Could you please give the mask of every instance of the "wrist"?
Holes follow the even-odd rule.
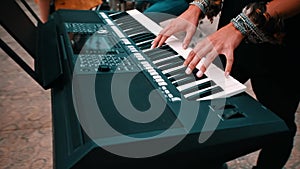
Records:
[[[238,29],[236,27],[233,22],[230,22],[228,25],[228,27],[230,27],[234,33],[235,37],[236,38],[241,40],[245,38],[245,35]]]
[[[179,16],[179,18],[181,18],[187,20],[191,22],[195,25],[198,25],[199,21],[199,18],[201,14],[201,10],[196,6],[194,5],[190,5],[186,11]]]
[[[188,8],[188,11],[191,11],[189,12],[195,15],[200,16],[202,13],[201,9],[195,5],[194,4],[190,4]]]
[[[284,26],[282,21],[281,18],[275,17],[271,17],[269,13],[267,12],[266,11],[266,7],[264,2],[260,2],[262,3],[252,3],[246,6],[239,15],[232,19],[231,22],[235,28],[241,32],[246,38],[247,42],[258,43],[263,43],[267,42],[271,43],[280,44],[284,35],[283,30],[283,26]]]
[[[191,2],[190,5],[193,5],[197,7],[201,10],[202,18],[204,17],[208,9],[210,1],[208,0],[195,0]]]

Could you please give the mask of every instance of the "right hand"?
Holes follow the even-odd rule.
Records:
[[[180,32],[185,31],[186,33],[185,37],[182,44],[184,49],[186,49],[190,43],[198,25],[199,19],[201,12],[200,8],[194,5],[190,5],[188,9],[183,13],[175,19],[162,30],[152,43],[152,47],[150,48],[154,48],[162,46],[169,37],[174,34]]]

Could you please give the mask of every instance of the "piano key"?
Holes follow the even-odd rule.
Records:
[[[174,57],[170,58],[170,59],[159,62],[157,62],[154,64],[158,67],[162,66],[163,65],[164,65],[176,62],[181,62],[183,65],[183,60],[180,59],[180,57]]]
[[[196,74],[197,70],[195,70],[191,73],[193,74],[186,75],[188,74],[182,73],[183,74],[186,76],[176,76],[171,78],[175,78],[179,79],[175,81],[172,83],[176,86],[181,86],[186,84],[192,82],[204,79],[204,78],[208,78],[207,77],[206,75],[200,76],[202,77],[197,77]]]
[[[168,77],[168,79],[172,82],[173,82],[186,77],[186,76],[190,76],[184,73],[177,73],[179,74],[175,74],[173,75]]]
[[[142,33],[140,34],[134,34],[134,36],[129,36],[131,40],[132,39],[135,43],[143,42],[141,41],[153,40],[155,37],[156,36],[151,33]]]
[[[164,70],[172,68],[172,67],[176,67],[182,65],[182,64],[181,60],[180,62],[170,62],[169,64],[165,64],[160,66],[157,66],[159,69]]]
[[[125,18],[119,18],[121,19],[114,20],[116,24],[125,28],[126,29],[130,28],[130,26],[133,26],[144,27],[143,25],[139,24],[136,20],[132,19],[128,20]],[[147,30],[146,27],[145,30]]]
[[[144,30],[146,30],[143,26],[136,22],[130,22],[126,23],[122,22],[116,22],[118,26],[122,28],[123,30],[123,31],[134,28],[134,27],[137,28],[137,27],[144,28]]]
[[[180,55],[169,52],[161,52],[161,53],[154,55],[148,57],[153,61],[161,60],[161,59],[174,56],[176,55],[178,58],[179,56]]]
[[[216,85],[208,89],[195,94],[191,96],[184,96],[189,100],[196,100],[210,95],[220,92],[224,91],[223,90],[222,88]]]
[[[186,68],[187,67],[182,67],[178,69],[171,72],[164,73],[164,75],[168,76],[166,77],[171,77],[178,74],[186,74],[184,72]]]
[[[150,39],[142,41],[138,43],[135,44],[138,46],[148,43],[152,44],[150,43],[154,40],[153,39]]]
[[[145,52],[144,53],[150,58],[157,56],[155,55],[160,55],[166,52],[165,50],[161,50],[156,48],[157,49],[152,49]]]
[[[195,92],[196,91],[202,90],[209,87],[217,85],[216,83],[211,80],[207,81],[206,81],[197,85],[193,86],[189,88],[187,88],[181,91],[181,93],[185,95],[191,93]]]
[[[149,43],[145,43],[138,45],[137,45],[141,50],[150,49],[152,45],[150,42]]]
[[[144,30],[144,28],[142,27],[133,27],[135,28],[131,28],[123,31],[129,36],[135,34],[138,32],[140,32]]]
[[[170,51],[171,52],[172,51],[177,52],[173,50],[169,45],[163,44],[161,47],[155,48],[144,52],[145,54],[149,56],[154,55],[158,52]]]
[[[206,99],[210,99],[218,97],[228,97],[246,90],[246,86],[240,83],[231,76],[227,77],[224,76],[224,71],[215,65],[213,64],[210,65],[201,79],[197,79],[195,75],[199,68],[200,64],[197,65],[196,68],[190,76],[194,76],[195,80],[196,81],[185,84],[188,81],[192,80],[182,75],[189,76],[185,74],[186,67],[182,65],[178,66],[179,62],[175,58],[177,57],[183,60],[187,57],[192,48],[184,49],[182,47],[182,42],[175,37],[176,36],[171,36],[162,46],[157,48],[151,49],[151,43],[143,38],[139,39],[139,38],[134,39],[139,46],[145,56],[145,58],[150,59],[157,69],[163,73],[167,78],[172,80],[176,79],[178,80],[174,82],[179,86],[175,87],[180,91],[185,92],[200,92],[196,89],[203,89],[199,86],[201,86],[207,89],[208,83],[212,84],[220,88],[212,89],[215,91],[223,89],[223,91],[217,93],[206,96],[206,94],[201,94],[197,100]],[[126,27],[130,23],[134,23],[136,21],[145,28],[138,31],[133,31],[133,29],[129,29],[134,33],[129,36],[133,37],[135,35],[139,36],[138,34],[146,33],[150,34],[153,33],[156,37],[163,28],[153,21],[136,10],[130,10],[125,12],[130,15],[130,19],[126,20],[118,20],[118,23]],[[128,21],[125,23],[120,23],[119,21]],[[171,56],[165,53],[174,53]],[[120,17],[114,16],[114,18],[122,18]],[[178,84],[180,82],[180,83],[185,82],[184,84]],[[174,63],[174,67],[170,66]],[[129,26],[133,28],[136,26]],[[132,20],[131,22],[127,20]]]
[[[122,16],[124,17],[120,17],[116,19],[114,19],[114,23],[115,22],[118,24],[123,24],[130,25],[130,23],[134,23],[138,25],[138,23],[140,27],[141,26],[144,26],[140,24],[139,23],[139,22],[132,18],[133,17],[127,16]]]
[[[186,84],[179,86],[176,87],[180,92],[187,89],[200,84],[205,83],[205,82],[210,80],[210,79],[206,77],[204,78],[203,78],[199,80]]]
[[[181,69],[183,68],[183,69],[187,68],[183,65],[181,65],[176,67],[175,67],[165,70],[162,71],[163,74],[167,74]]]
[[[151,61],[155,64],[165,61],[170,60],[174,58],[178,58],[180,56],[178,55],[174,55],[169,57],[164,57],[160,59],[153,61]]]
[[[181,79],[180,79],[176,81],[172,82],[173,85],[177,87],[180,86],[193,82],[197,81],[196,80],[195,77],[189,76],[186,77]]]
[[[130,16],[128,13],[122,12],[115,12],[117,13],[113,13],[109,15],[112,19],[113,20],[115,20],[119,18],[127,16],[127,17]]]

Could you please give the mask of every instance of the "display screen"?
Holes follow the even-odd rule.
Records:
[[[116,44],[112,42],[111,38],[107,37],[109,36],[94,34],[81,33],[75,32],[77,33],[69,32],[69,37],[72,47],[74,55],[75,54],[83,53],[81,54],[91,53],[100,54],[105,53],[110,51],[114,48]]]

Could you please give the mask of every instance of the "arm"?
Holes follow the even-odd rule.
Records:
[[[185,37],[183,41],[183,48],[186,49],[190,43],[191,39],[195,32],[198,25],[199,19],[201,19],[205,17],[206,16],[212,23],[214,17],[220,12],[222,4],[222,0],[194,0],[194,1],[190,3],[189,8],[178,17],[174,20],[166,27],[161,31],[159,35],[155,38],[152,44],[152,48],[159,47],[172,35],[178,32],[184,31],[186,33]]]
[[[38,4],[40,15],[41,20],[44,24],[48,19],[50,11],[50,1],[52,0],[36,0],[34,1]]]
[[[189,55],[183,64],[187,67],[186,73],[189,74],[196,66],[202,59],[204,57],[206,58],[199,70],[197,74],[198,77],[201,77],[206,70],[206,69],[219,54],[224,54],[227,60],[225,71],[226,77],[230,73],[234,59],[233,52],[236,48],[241,42],[244,38],[248,38],[247,31],[242,33],[241,29],[237,29],[235,25],[231,22],[206,38],[202,41],[197,44],[195,48],[191,51]],[[285,19],[294,16],[300,12],[300,0],[292,0],[288,1],[282,0],[274,0],[266,4],[267,9],[266,13],[267,12],[271,18],[281,18]]]
[[[186,36],[183,42],[183,48],[187,48],[187,47],[191,40],[196,30],[201,12],[200,8],[194,5],[190,5],[188,9],[175,19],[162,30],[152,43],[152,48],[158,47],[162,46],[169,37],[174,34],[178,32],[184,31],[186,32]]]
[[[291,17],[299,13],[300,11],[300,0],[288,0],[290,1],[282,0],[272,0],[274,1],[270,1],[267,5],[267,11],[270,15],[272,17],[276,17],[274,16],[278,15],[284,19]]]

